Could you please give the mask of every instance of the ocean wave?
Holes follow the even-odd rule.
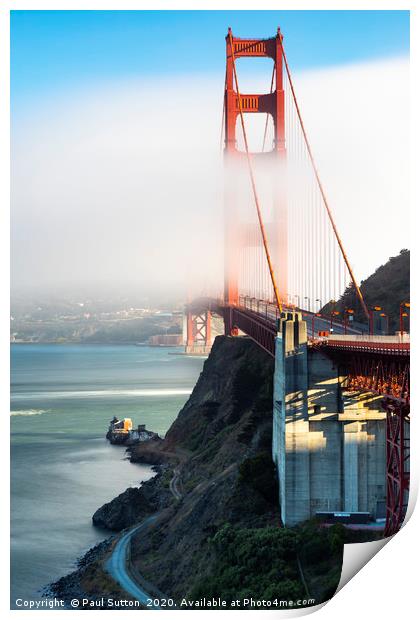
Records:
[[[18,410],[12,411],[10,412],[10,416],[26,416],[39,415],[50,412],[50,410],[40,409],[28,409],[24,410]]]
[[[192,388],[168,389],[163,388],[161,389],[124,389],[92,390],[68,391],[54,391],[26,393],[16,393],[11,396],[12,400],[39,399],[45,399],[86,398],[104,398],[116,396],[136,397],[140,396],[157,397],[191,395]]]

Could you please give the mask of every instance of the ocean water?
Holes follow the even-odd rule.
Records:
[[[134,425],[142,423],[163,436],[187,399],[202,369],[203,358],[177,355],[182,349],[126,346],[74,345],[12,345],[11,361],[11,605],[14,609],[16,599],[38,599],[42,587],[74,569],[76,558],[93,545],[107,537],[109,533],[92,526],[91,517],[97,508],[131,486],[136,486],[154,474],[149,467],[129,463],[123,447],[110,445],[104,438],[111,417],[131,417]]]

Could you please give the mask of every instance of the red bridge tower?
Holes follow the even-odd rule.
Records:
[[[185,353],[192,355],[201,355],[209,353],[212,345],[211,314],[210,310],[203,309],[195,311],[190,305],[187,310],[186,321],[186,344]]]
[[[245,163],[245,154],[237,149],[237,138],[236,134],[237,118],[240,113],[240,98],[243,113],[257,113],[270,114],[273,120],[274,132],[273,150],[268,152],[253,153],[252,158],[265,158],[272,168],[273,172],[278,171],[273,180],[274,192],[273,221],[267,225],[270,235],[270,245],[281,300],[287,301],[287,208],[285,187],[281,179],[280,169],[285,163],[286,154],[285,141],[285,111],[283,81],[282,36],[279,28],[276,36],[268,39],[243,39],[231,36],[231,29],[226,38],[226,56],[225,109],[225,157],[226,175],[225,198],[225,276],[224,299],[226,304],[236,306],[239,300],[239,266],[240,254],[245,245],[244,227],[239,220],[235,204],[235,180],[232,170],[242,157]],[[234,60],[241,57],[268,57],[274,61],[274,70],[272,92],[265,94],[238,94],[234,88]]]

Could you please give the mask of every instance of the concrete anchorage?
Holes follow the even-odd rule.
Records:
[[[290,526],[315,516],[317,512],[369,512],[373,518],[385,517],[386,475],[385,445],[386,433],[385,412],[381,410],[380,397],[346,392],[342,387],[346,372],[337,368],[334,361],[318,350],[308,348],[305,322],[299,313],[289,313],[282,316],[276,341],[273,416],[273,458],[278,473],[281,514],[283,525]]]

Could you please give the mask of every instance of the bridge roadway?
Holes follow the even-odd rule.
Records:
[[[316,314],[290,307],[283,310],[287,313],[300,312],[307,325],[307,330],[310,345],[322,347],[327,351],[343,352],[355,352],[363,354],[372,354],[388,356],[410,356],[410,342],[409,335],[368,335],[362,332],[367,327],[362,324],[344,327],[341,322],[333,321],[327,317],[317,317]],[[277,335],[277,322],[280,315],[278,310],[274,303],[246,298],[241,298],[238,306],[228,306],[220,299],[203,298],[193,301],[190,307],[194,309],[207,309],[222,316],[226,322],[251,337],[257,344],[274,357],[275,353],[275,339]],[[320,332],[328,332],[327,336],[319,336]]]
[[[394,534],[401,527],[406,511],[409,483],[409,440],[408,429],[410,405],[410,338],[408,334],[389,336],[363,334],[367,326],[353,325],[345,330],[341,323],[317,316],[291,307],[283,309],[282,318],[292,318],[294,312],[298,311],[307,324],[309,336],[308,344],[312,349],[321,351],[347,366],[346,391],[358,393],[373,393],[383,397],[381,404],[386,413],[386,470],[387,480],[385,537]],[[222,299],[210,298],[195,299],[188,307],[188,312],[195,314],[209,312],[217,314],[223,318],[227,334],[237,330],[246,334],[271,356],[276,358],[276,345],[278,337],[280,313],[273,303],[247,298],[240,298],[238,305],[226,305]],[[319,332],[327,332],[327,336],[320,336]],[[285,365],[280,363],[281,373]],[[331,325],[334,331],[330,332]]]

